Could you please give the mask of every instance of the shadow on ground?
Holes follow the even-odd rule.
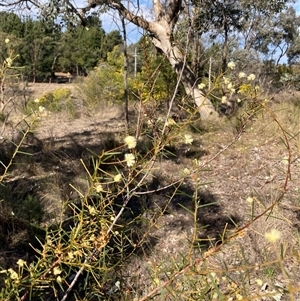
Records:
[[[33,133],[29,134],[23,145],[22,145],[8,176],[3,182],[3,186],[0,191],[0,199],[4,199],[5,207],[0,214],[0,239],[3,243],[0,247],[0,253],[12,252],[13,256],[20,257],[20,250],[30,253],[29,243],[38,247],[36,237],[43,241],[44,230],[38,227],[42,222],[47,221],[57,215],[57,211],[49,212],[49,206],[58,208],[66,200],[73,202],[78,201],[79,195],[72,193],[69,183],[73,183],[75,178],[88,178],[82,163],[92,173],[94,168],[93,160],[104,151],[114,149],[120,146],[120,140],[119,133],[95,133],[91,131],[85,131],[81,133],[73,133],[56,139],[52,137],[41,139]],[[198,236],[202,249],[210,247],[210,241],[217,241],[226,226],[230,229],[239,219],[235,216],[227,216],[223,214],[223,210],[216,197],[208,191],[195,191],[192,187],[186,184],[179,187],[172,187],[164,190],[156,191],[161,183],[156,177],[142,189],[154,192],[140,196],[134,196],[128,203],[119,223],[123,241],[122,254],[114,247],[119,243],[113,240],[109,243],[115,264],[119,260],[126,261],[134,254],[141,257],[150,256],[159,243],[163,240],[163,235],[156,235],[153,225],[161,228],[164,233],[171,231],[180,232],[193,227],[192,218],[196,203],[198,204],[197,221]],[[196,150],[184,147],[179,149],[174,149],[177,158],[206,155],[205,150]],[[2,149],[1,160],[4,164],[8,164],[15,148],[10,143],[6,143]],[[122,208],[125,197],[121,195],[115,199],[114,205],[115,215]],[[121,153],[110,158],[113,162],[123,159],[125,154]],[[18,143],[22,136],[15,137],[14,143]],[[66,223],[66,231],[70,230],[70,224]],[[111,285],[107,285],[108,289],[102,292],[107,294]],[[9,266],[8,261],[2,266]]]
[[[71,190],[69,185],[75,177],[80,175],[84,176],[85,170],[80,162],[81,158],[91,173],[94,167],[92,162],[93,154],[100,154],[105,150],[109,150],[119,147],[121,143],[116,139],[117,134],[105,133],[97,134],[97,140],[94,133],[87,131],[79,134],[73,133],[65,136],[58,141],[52,138],[41,140],[32,133],[29,134],[21,148],[11,172],[15,177],[8,177],[1,192],[1,197],[5,199],[10,209],[16,217],[31,223],[39,224],[45,216],[44,209],[41,205],[41,195],[40,188],[51,184],[53,172],[55,175],[55,180],[60,188],[57,194],[57,199],[71,199],[79,196],[71,196]],[[174,196],[174,189],[168,189],[161,192],[151,194],[142,203],[140,198],[133,198],[128,205],[128,209],[124,214],[124,219],[134,219],[144,213],[152,204],[162,209],[166,200],[171,200],[164,214],[167,214],[173,210],[187,213],[195,211],[195,202],[193,198],[195,192],[190,186],[180,186]],[[197,196],[197,202],[199,207],[197,215],[200,232],[199,236],[217,238],[226,225],[233,226],[239,219],[235,216],[224,216],[215,196],[208,191],[198,191]],[[4,164],[8,163],[14,149],[11,144],[6,144],[2,149],[1,159]],[[195,150],[187,149],[173,149],[178,156],[189,157]],[[155,178],[148,186],[148,190],[155,190],[159,184]],[[205,155],[205,150],[197,151],[197,156]],[[21,135],[15,138],[15,143],[21,140]],[[123,154],[119,154],[119,158],[113,160],[122,159]],[[116,200],[116,204],[121,205],[120,201]]]
[[[196,215],[198,234],[198,241],[203,249],[210,247],[210,242],[214,242],[219,241],[222,234],[225,228],[228,230],[235,228],[236,226],[241,220],[239,216],[232,214],[229,216],[225,214],[225,210],[219,202],[218,198],[213,193],[206,189],[195,192],[193,188],[185,184],[176,188],[176,192],[174,196],[174,189],[167,189],[167,190],[152,196],[155,207],[164,208],[167,202],[169,203],[164,214],[172,214],[174,217],[173,221],[169,222],[167,227],[171,229],[179,228],[177,230],[192,229],[194,226],[193,222],[194,218],[194,213]]]

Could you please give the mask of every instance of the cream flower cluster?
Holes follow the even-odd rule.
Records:
[[[130,149],[134,149],[136,147],[137,143],[137,141],[135,137],[131,136],[126,136],[124,140],[125,143],[129,150]],[[127,166],[130,167],[134,166],[135,162],[135,155],[132,153],[126,153],[124,157],[125,161]],[[118,181],[118,178],[117,179]]]

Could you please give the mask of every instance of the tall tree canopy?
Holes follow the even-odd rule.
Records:
[[[2,11],[0,14],[0,34],[2,41],[8,38],[15,52],[18,56],[14,62],[15,65],[22,66],[21,72],[27,80],[34,81],[46,81],[56,72],[61,71],[66,72],[70,72],[75,75],[80,75],[88,72],[98,65],[100,61],[106,60],[107,53],[112,51],[115,46],[122,44],[122,37],[118,31],[114,31],[106,34],[102,27],[102,23],[98,16],[94,14],[90,14],[86,19],[86,28],[79,24],[72,23],[46,22],[41,18],[34,17],[27,15],[20,17],[15,13]],[[0,50],[5,47],[5,43],[3,43]]]
[[[0,31],[3,32],[11,34],[17,37],[22,37],[22,36],[24,32],[24,24],[19,16],[14,13],[1,11],[0,14]]]

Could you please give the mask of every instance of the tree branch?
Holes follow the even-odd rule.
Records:
[[[89,11],[97,6],[106,5],[110,8],[119,11],[120,14],[126,19],[137,26],[151,33],[155,33],[153,31],[152,22],[149,22],[142,17],[135,14],[128,10],[122,3],[118,1],[100,0],[92,0],[88,1],[88,6],[85,7],[80,9],[77,15],[82,17]]]
[[[162,16],[164,15],[163,13],[162,4],[161,6],[161,1],[159,0],[153,0],[153,4],[155,16],[155,18],[157,21],[161,20]]]
[[[179,15],[183,8],[182,4],[182,0],[170,0],[167,9],[166,17],[168,22],[173,24],[174,25],[175,25],[178,19]]]
[[[21,0],[14,1],[4,0],[6,1],[1,1],[0,6],[5,7],[15,7],[19,5],[21,6],[22,5],[25,3],[26,7],[30,10],[29,3],[34,6],[40,9],[43,6],[38,1],[30,0],[25,0],[27,1]]]
[[[153,29],[151,25],[152,23],[153,22],[149,22],[143,18],[132,13],[132,12],[125,8],[125,7],[122,3],[118,2],[111,1],[108,5],[110,7],[114,9],[117,9],[124,18],[141,28],[152,33],[153,33]]]

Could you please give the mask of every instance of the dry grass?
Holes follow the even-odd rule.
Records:
[[[236,143],[227,149],[226,147],[234,139],[235,128],[224,120],[215,130],[204,133],[195,142],[196,146],[206,149],[206,154],[200,158],[201,163],[210,162],[206,166],[209,170],[202,170],[199,182],[205,186],[199,186],[202,193],[199,198],[203,204],[213,204],[199,209],[197,237],[201,238],[202,250],[206,250],[205,245],[215,246],[222,236],[225,228],[232,231],[250,221],[254,216],[258,215],[275,202],[282,191],[287,173],[287,148],[282,139],[282,133],[274,121],[274,117],[288,134],[292,158],[291,169],[291,179],[288,190],[280,204],[270,213],[259,219],[228,244],[221,248],[221,252],[207,260],[200,270],[184,274],[184,280],[179,276],[172,286],[171,291],[185,286],[186,296],[183,290],[178,294],[159,295],[153,300],[174,300],[180,296],[182,300],[189,300],[193,283],[198,287],[203,279],[199,280],[203,274],[217,273],[218,279],[223,279],[223,283],[219,284],[223,296],[236,298],[237,291],[242,295],[251,293],[253,297],[270,293],[278,287],[287,291],[298,286],[300,282],[297,255],[299,248],[298,234],[299,216],[299,188],[300,184],[299,161],[299,112],[292,102],[272,104],[269,109],[272,116],[265,112],[256,119]],[[173,199],[169,211],[170,215],[162,216],[158,224],[158,229],[151,234],[158,240],[151,250],[150,255],[134,260],[126,269],[125,277],[129,279],[129,286],[143,288],[143,295],[166,281],[183,259],[180,254],[187,254],[190,246],[188,242],[193,233],[193,216],[179,206],[173,204]],[[192,159],[186,158],[180,161],[164,160],[157,167],[161,172],[161,178],[180,177],[184,168],[191,168]],[[281,238],[275,248],[265,238],[265,233],[274,228],[281,232]],[[300,297],[298,291],[282,296],[281,300],[291,300]],[[188,198],[176,201],[193,210]],[[257,280],[267,284],[262,292],[262,285],[257,285]],[[214,156],[222,149],[227,150],[214,159]],[[280,256],[285,256],[284,264],[279,260]],[[203,300],[209,300],[213,296],[208,294]],[[195,182],[190,181],[190,187],[195,188]],[[254,200],[251,204],[246,200],[250,197]],[[159,208],[164,201],[158,199]],[[284,254],[280,254],[280,245]],[[207,290],[211,290],[211,283]],[[199,296],[192,300],[199,300]]]
[[[45,94],[49,92],[52,92],[57,89],[62,88],[67,88],[71,90],[74,94],[76,90],[74,84],[70,83],[63,83],[59,84],[55,83],[28,83],[28,84],[27,88],[30,95],[33,99],[38,98]]]
[[[260,218],[221,248],[220,252],[186,271],[174,279],[166,290],[162,289],[152,300],[218,300],[237,300],[239,296],[249,296],[242,300],[261,299],[260,295],[265,295],[280,287],[284,292],[279,300],[299,300],[300,294],[296,291],[300,284],[298,231],[300,223],[299,216],[300,158],[300,130],[299,126],[300,112],[299,105],[293,100],[282,102],[274,102],[249,125],[239,139],[233,144],[236,134],[236,120],[223,118],[217,125],[203,125],[198,122],[183,133],[190,133],[194,139],[193,146],[184,149],[178,141],[171,150],[177,153],[177,157],[161,158],[154,165],[152,184],[154,190],[182,177],[185,168],[193,169],[195,158],[203,165],[201,172],[185,181],[176,195],[172,197],[172,189],[154,193],[149,197],[147,210],[141,214],[147,225],[153,223],[149,229],[150,238],[137,253],[127,261],[119,272],[124,290],[124,300],[138,300],[167,281],[183,267],[216,246],[238,228],[246,224],[275,202],[282,191],[287,174],[288,146],[284,143],[282,128],[288,140],[291,153],[291,177],[287,191],[280,203],[272,212]],[[38,190],[34,192],[39,195],[47,213],[43,222],[48,223],[62,212],[61,208],[67,200],[78,199],[78,193],[70,188],[70,183],[80,191],[86,190],[85,171],[81,162],[81,157],[89,168],[91,156],[85,149],[90,149],[97,154],[114,147],[116,143],[121,143],[124,136],[124,126],[121,107],[107,107],[102,112],[84,112],[77,120],[68,120],[63,112],[42,117],[34,133],[35,140],[30,143],[30,149],[33,155],[24,169],[14,168],[10,177],[16,177],[22,172],[26,178],[26,183],[38,183]],[[274,228],[281,232],[281,238],[274,246],[265,239],[265,233]],[[34,96],[38,96],[51,88],[45,84],[32,86]],[[196,251],[191,252],[191,241],[196,237],[199,244],[195,244]],[[190,213],[194,212],[198,203],[199,207],[196,216]],[[192,198],[196,193],[197,204],[193,203]],[[259,280],[267,284],[263,289]],[[224,238],[224,228],[228,231]],[[203,288],[207,288],[207,292],[203,294]],[[250,204],[249,197],[254,201]]]

